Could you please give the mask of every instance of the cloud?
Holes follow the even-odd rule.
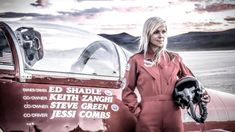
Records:
[[[10,12],[6,12],[0,13],[0,18],[19,18],[28,17],[32,17],[32,19],[39,20],[61,20],[65,21],[68,20],[68,21],[72,19],[79,19],[81,17],[83,19],[90,19],[94,18],[97,14],[107,11],[109,11],[109,9],[105,8],[93,8],[89,9],[86,9],[81,11],[77,10],[71,11],[58,11],[58,15],[45,14],[35,13],[26,13]]]
[[[33,3],[30,3],[30,5],[38,7],[37,6],[45,7],[49,5],[49,4],[48,0],[37,0]]]
[[[146,8],[140,7],[116,7],[112,8],[113,11],[122,12],[135,12],[146,11]],[[147,9],[148,9],[148,8],[147,7]]]
[[[81,11],[77,10],[68,12],[60,11],[57,12],[62,15],[77,16],[85,16],[83,15],[87,16],[85,15],[94,16],[96,15],[96,14],[107,11],[110,11],[110,9],[104,8],[89,8],[91,9],[86,9]]]
[[[124,7],[120,7],[116,6],[118,7],[114,7],[113,6],[112,11],[122,12],[126,13],[124,12],[153,12],[158,10],[162,8],[157,6],[152,5],[148,5],[146,6],[136,6]]]
[[[44,15],[36,13],[23,13],[9,12],[3,12],[5,13],[0,13],[0,17],[3,18],[13,18],[28,17],[35,17],[48,16],[52,16],[50,15]]]
[[[185,1],[192,2],[202,2],[206,0],[187,0]],[[186,0],[179,0],[183,2]]]
[[[235,4],[220,3],[215,3],[207,5],[203,6],[202,4],[195,4],[196,8],[194,9],[197,11],[202,11],[215,12],[228,10],[235,9]]]
[[[85,1],[114,1],[112,0],[77,0],[78,2]]]
[[[224,23],[219,22],[215,22],[209,21],[211,22],[202,22],[198,23],[194,22],[190,22],[182,23],[187,27],[192,27],[199,28],[213,26],[217,25],[221,25]]]
[[[25,20],[30,21],[28,20],[35,21],[52,21],[59,20],[63,21],[64,20],[64,16],[60,15],[53,15],[47,14],[31,13],[24,13],[8,12],[3,12],[5,13],[0,13],[0,20],[2,17],[4,21],[4,19],[7,20],[15,20],[14,18],[19,18],[16,20],[20,21],[22,20],[23,21]]]
[[[94,32],[110,32],[108,33],[125,31],[134,34],[139,33],[142,29],[142,25],[147,18],[151,16],[160,16],[167,21],[173,30],[171,34],[176,34],[191,31],[196,31],[219,30],[233,28],[235,23],[234,11],[235,7],[235,1],[231,0],[206,0],[208,1],[200,0],[175,0],[159,1],[156,5],[156,0],[150,0],[146,1],[140,0],[60,0],[62,1],[54,0],[34,0],[22,2],[18,2],[17,0],[9,0],[0,4],[0,19],[4,17],[4,20],[35,21],[49,22],[79,26]]]
[[[229,16],[225,18],[224,19],[224,20],[229,21],[235,21],[235,17],[231,17]]]

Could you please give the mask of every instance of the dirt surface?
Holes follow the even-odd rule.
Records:
[[[214,89],[217,90],[230,93],[235,94],[235,50],[224,50],[222,51],[194,51],[182,52],[178,52],[181,56],[186,64],[192,71],[197,78],[201,81],[206,88]]]

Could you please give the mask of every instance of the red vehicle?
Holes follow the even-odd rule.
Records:
[[[136,119],[121,102],[121,93],[125,83],[124,78],[126,63],[130,53],[126,51],[114,43],[99,36],[74,28],[50,24],[28,23],[9,23],[0,22],[0,132],[14,132],[12,131],[23,132],[85,132],[89,131],[128,132],[134,131],[135,127]],[[235,95],[220,92],[208,89],[208,92],[211,97],[211,101],[208,105],[208,118],[204,124],[199,124],[190,118],[186,112],[182,116],[186,131],[192,131],[211,130],[220,131],[224,130],[235,131],[235,108]]]

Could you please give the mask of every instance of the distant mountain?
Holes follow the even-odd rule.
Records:
[[[184,34],[179,35],[171,37],[168,40],[168,44],[167,48],[174,50],[226,50],[235,49],[235,29],[231,29],[229,30],[218,32],[191,32]]]
[[[235,48],[235,29],[229,29],[229,30],[218,32],[191,32],[175,36],[170,37],[168,38],[168,42],[167,49],[175,51],[180,51],[207,50],[234,50]],[[136,51],[138,48],[139,41],[139,37],[137,37],[130,35],[126,33],[121,33],[119,34],[111,34],[113,35],[107,34],[99,34],[99,35],[112,41],[132,52]]]
[[[136,37],[124,32],[123,33],[110,35],[111,34],[99,34],[99,35],[112,41],[119,45],[119,46],[123,47],[128,50],[133,52],[138,50],[139,38],[140,37]]]

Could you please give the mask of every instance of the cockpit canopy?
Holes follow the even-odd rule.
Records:
[[[76,74],[85,74],[97,76],[107,76],[118,77],[123,76],[125,68],[125,63],[127,59],[122,49],[112,42],[97,35],[89,33],[85,31],[75,28],[67,27],[59,25],[48,24],[44,24],[12,23],[7,24],[12,28],[18,41],[24,64],[24,69],[27,70],[45,72],[69,73]]]

